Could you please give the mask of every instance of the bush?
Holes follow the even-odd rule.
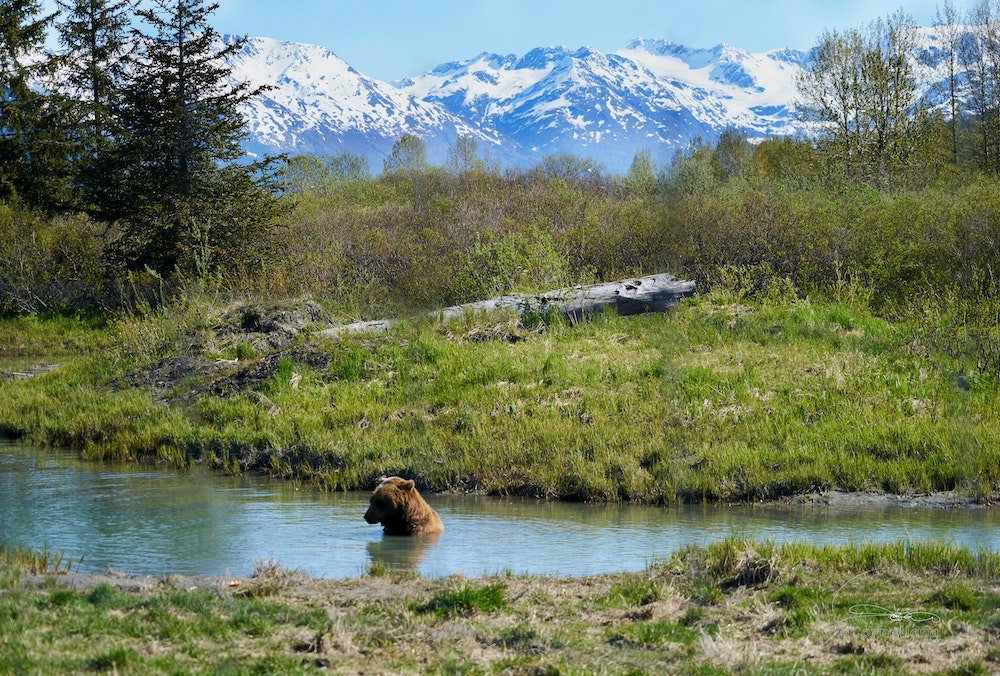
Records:
[[[710,149],[701,147],[667,168],[654,189],[629,189],[589,165],[558,156],[529,171],[472,171],[458,175],[428,166],[372,178],[363,172],[314,183],[304,178],[285,200],[296,206],[254,251],[243,251],[242,264],[215,270],[208,259],[193,274],[197,286],[232,295],[263,294],[273,298],[310,296],[324,300],[333,312],[352,318],[390,317],[413,310],[479,300],[515,290],[531,291],[664,271],[696,281],[700,291],[731,282],[733,271],[742,271],[741,289],[751,299],[819,295],[890,310],[945,293],[973,304],[997,296],[995,262],[1000,255],[1000,194],[997,177],[969,174],[925,186],[873,189],[825,176],[797,182],[752,162],[748,171],[728,175],[713,174]],[[97,307],[157,306],[192,288],[177,272],[160,275],[136,272],[126,279],[102,262],[117,233],[82,216],[43,217],[22,209],[0,205],[0,312],[62,312]],[[769,149],[769,164],[795,149],[786,144]],[[984,370],[994,371],[995,355],[984,355]]]
[[[105,302],[105,273],[101,265],[103,249],[102,228],[83,216],[61,217],[46,219],[33,212],[0,204],[0,313],[56,313],[95,309]]]

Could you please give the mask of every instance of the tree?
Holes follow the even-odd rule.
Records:
[[[345,151],[326,159],[330,174],[336,183],[354,182],[370,179],[371,173],[368,158]]]
[[[403,134],[394,144],[389,156],[383,161],[383,173],[389,174],[419,172],[427,167],[427,153],[425,144],[418,136],[411,134]]]
[[[976,119],[978,130],[978,164],[980,168],[1000,172],[1000,23],[995,15],[994,8],[988,1],[984,0],[973,11],[969,19],[973,29],[963,35],[959,48],[959,57],[963,65],[968,84],[972,112]]]
[[[914,156],[920,145],[920,136],[927,118],[927,112],[919,96],[915,77],[910,64],[910,57],[916,45],[916,28],[911,19],[901,11],[883,21],[879,20],[871,25],[870,46],[864,61],[866,78],[870,88],[871,124],[874,135],[874,159],[882,170],[903,166]]]
[[[591,158],[579,157],[570,153],[559,152],[544,156],[531,172],[534,176],[547,181],[561,181],[569,185],[580,188],[595,188],[604,186],[603,165]]]
[[[958,67],[960,38],[964,29],[959,25],[958,12],[952,0],[946,0],[943,9],[939,7],[935,22],[938,28],[940,43],[946,59],[947,75],[946,81],[948,102],[950,113],[949,123],[951,135],[951,163],[957,166],[959,158],[958,128],[960,115],[959,108],[959,80]]]
[[[816,153],[813,145],[810,141],[785,137],[764,140],[755,147],[751,161],[751,166],[755,174],[762,178],[802,185],[814,180],[816,172]]]
[[[176,271],[201,274],[255,260],[278,209],[274,193],[277,185],[273,161],[245,164],[241,144],[247,132],[242,106],[261,91],[245,83],[233,84],[224,60],[244,47],[245,38],[224,41],[207,21],[218,5],[206,5],[200,0],[152,0],[152,8],[136,12],[152,31],[152,35],[134,32],[139,48],[124,87],[117,117],[122,136],[115,153],[115,183],[101,204],[104,219],[121,224],[121,235],[113,247],[118,261],[129,269],[149,268],[163,275]]]
[[[51,210],[57,209],[67,197],[71,150],[67,132],[71,125],[66,100],[55,94],[45,94],[32,87],[35,82],[48,78],[55,70],[58,61],[43,56],[42,50],[47,32],[56,15],[40,16],[40,3],[36,0],[0,0],[0,199],[19,198],[29,205]]]
[[[473,136],[464,135],[457,138],[456,142],[449,148],[446,164],[447,168],[455,174],[461,176],[483,172],[486,168],[486,162],[479,156],[478,143]]]
[[[656,191],[656,167],[649,149],[644,149],[635,153],[630,168],[623,181],[624,188],[629,194],[642,197],[652,197]]]
[[[916,150],[925,115],[918,93],[909,58],[914,46],[915,30],[911,20],[900,11],[887,19],[873,22],[865,30],[853,29],[843,33],[826,31],[812,52],[797,81],[798,90],[802,99],[800,109],[806,119],[817,122],[829,132],[831,150],[849,175],[874,171],[884,173],[908,163]]]
[[[78,155],[75,159],[77,182],[83,193],[84,208],[102,200],[100,196],[106,189],[105,177],[114,144],[121,135],[115,119],[115,110],[119,107],[122,84],[128,71],[130,52],[128,37],[134,0],[57,0],[63,16],[56,26],[65,58],[62,74],[76,108]]]
[[[690,140],[686,149],[677,149],[670,164],[661,172],[660,183],[666,194],[675,198],[680,198],[686,195],[705,194],[711,193],[719,187],[720,181],[712,165],[713,148],[700,137]]]
[[[287,191],[295,193],[323,193],[335,186],[346,183],[366,180],[370,178],[370,171],[367,159],[363,156],[350,153],[346,151],[335,156],[301,155],[294,156],[289,159],[282,173],[282,183]]]
[[[743,133],[734,129],[725,129],[720,136],[711,157],[712,165],[717,175],[723,178],[730,178],[741,175],[748,165],[752,156],[754,148]]]

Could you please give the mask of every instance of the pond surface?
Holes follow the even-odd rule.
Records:
[[[574,576],[643,569],[689,543],[705,544],[736,534],[771,540],[837,544],[905,540],[934,540],[1000,552],[1000,515],[992,509],[852,508],[817,506],[768,506],[764,507],[592,505],[466,496],[425,495],[444,521],[447,531],[436,540],[383,536],[380,528],[363,522],[369,493],[329,493],[260,478],[230,478],[197,470],[181,472],[80,462],[70,454],[38,450],[16,445],[0,445],[0,544],[58,551],[81,572],[119,571],[136,575],[250,575],[255,561],[273,561],[318,577],[349,577],[362,574],[367,566],[378,561],[433,577],[459,573],[472,577],[503,572]]]

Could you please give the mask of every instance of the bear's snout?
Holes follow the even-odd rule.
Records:
[[[366,512],[364,516],[365,521],[369,524],[374,524],[379,523],[379,517],[375,512],[374,507],[370,505]]]

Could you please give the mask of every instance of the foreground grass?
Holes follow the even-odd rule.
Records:
[[[641,674],[645,673],[852,674],[890,673],[986,674],[1000,669],[1000,594],[995,581],[1000,573],[999,555],[932,544],[893,544],[847,547],[780,545],[734,538],[711,546],[688,548],[640,573],[573,579],[521,577],[427,579],[382,570],[349,580],[312,580],[271,563],[261,566],[250,580],[152,579],[140,590],[132,580],[55,574],[22,578],[16,560],[0,550],[0,672],[9,673],[359,673],[406,673]]]
[[[686,302],[665,316],[601,317],[572,326],[558,320],[523,322],[512,316],[476,316],[445,324],[427,321],[403,325],[383,335],[324,337],[305,333],[281,351],[270,351],[251,335],[225,341],[205,307],[177,316],[124,321],[108,329],[95,329],[76,360],[27,380],[0,382],[0,431],[34,444],[76,447],[87,457],[211,463],[228,471],[257,471],[316,482],[330,489],[366,489],[382,474],[414,476],[429,490],[468,490],[569,499],[652,502],[765,500],[817,490],[904,492],[959,491],[984,500],[994,499],[1000,477],[1000,402],[996,379],[968,354],[941,348],[946,329],[921,327],[928,315],[890,322],[845,303],[812,302],[791,297],[752,302],[720,291]],[[161,384],[128,381],[124,374],[171,355],[242,358],[229,372],[275,364],[267,379],[241,391],[207,386],[196,378]]]

